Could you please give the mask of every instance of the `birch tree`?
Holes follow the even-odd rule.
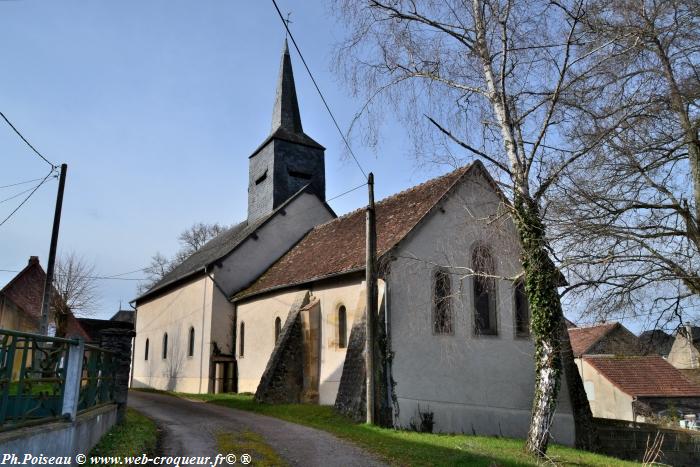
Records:
[[[550,195],[549,218],[555,228],[554,243],[569,277],[569,301],[589,303],[581,313],[590,320],[636,318],[653,328],[662,327],[671,328],[700,316],[700,143],[698,137],[700,122],[700,5],[697,1],[681,0],[656,1],[596,0],[590,2],[583,28],[590,41],[585,47],[599,49],[614,59],[579,79],[567,103],[579,123],[568,136],[582,143],[597,139],[603,140],[591,157],[569,167]]]
[[[559,294],[560,274],[551,258],[547,227],[542,210],[542,198],[571,164],[588,156],[598,143],[596,139],[569,145],[564,137],[574,125],[566,105],[571,88],[590,70],[602,65],[606,60],[595,48],[585,47],[586,39],[581,27],[586,15],[582,1],[496,0],[392,0],[336,0],[335,9],[349,36],[338,47],[337,69],[365,103],[353,124],[364,124],[370,141],[378,141],[376,124],[388,106],[411,128],[417,153],[425,154],[436,148],[435,155],[448,160],[479,159],[488,166],[503,189],[521,241],[525,286],[530,303],[535,351],[535,388],[527,450],[534,455],[545,456],[564,365],[568,382],[573,391],[578,447],[592,447],[590,411],[577,370],[572,366],[570,345],[564,326]]]

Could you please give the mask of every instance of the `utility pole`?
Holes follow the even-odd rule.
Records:
[[[376,324],[377,300],[377,290],[375,264],[376,260],[376,235],[373,173],[369,173],[367,182],[368,188],[369,201],[366,213],[366,325],[365,359],[366,373],[366,423],[375,424],[375,387],[374,348]]]
[[[48,335],[48,328],[49,308],[51,297],[55,259],[62,208],[63,197],[64,191],[67,168],[67,164],[62,164],[59,179],[59,184],[56,203],[51,240],[44,287],[41,313],[40,334],[44,335]]]

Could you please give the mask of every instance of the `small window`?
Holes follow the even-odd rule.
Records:
[[[245,343],[245,323],[241,322],[240,326],[239,339],[239,357],[243,357],[244,355]]]
[[[307,173],[297,171],[293,170],[288,170],[288,174],[292,177],[293,177],[305,180],[310,180],[312,177],[312,175]]]
[[[195,331],[193,327],[191,327],[189,331],[188,348],[188,356],[191,357],[194,355],[194,351],[195,341],[194,343],[195,337]]]
[[[147,361],[149,357],[149,339],[147,338],[145,342],[145,353],[144,360],[146,360]]]
[[[474,272],[473,285],[474,307],[475,317],[474,321],[475,335],[497,335],[496,302],[496,293],[495,270],[493,258],[488,248],[484,247],[478,247],[474,249],[472,256],[472,268]]]
[[[347,318],[346,307],[343,305],[341,305],[338,310],[338,348],[347,348]]]
[[[275,343],[277,343],[281,330],[281,318],[279,317],[278,316],[275,320]]]
[[[525,289],[524,282],[520,280],[515,283],[514,293],[515,309],[515,319],[516,337],[529,337],[530,333],[530,317],[529,306]]]
[[[440,269],[435,271],[433,283],[433,332],[436,334],[453,334],[453,329],[452,321],[451,284],[450,276],[447,271]]]
[[[267,170],[265,170],[263,174],[255,180],[255,184],[258,185],[264,181],[267,177]]]
[[[166,359],[167,357],[168,337],[168,335],[166,332],[163,337],[162,356],[163,359]]]

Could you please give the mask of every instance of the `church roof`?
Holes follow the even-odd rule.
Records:
[[[324,149],[321,145],[303,132],[290,55],[286,39],[285,39],[279,74],[273,111],[271,133],[265,140],[253,153],[250,158],[256,154],[273,139],[278,139],[317,148]]]
[[[307,185],[274,210],[270,214],[252,222],[244,221],[226,230],[210,240],[157,282],[146,292],[135,299],[136,303],[153,296],[159,292],[163,292],[176,285],[202,272],[211,265],[222,259],[229,254],[246,239],[251,236],[262,226],[295,199],[308,189]]]
[[[365,207],[315,227],[294,247],[274,264],[248,288],[237,294],[234,298],[238,299],[267,291],[309,282],[346,273],[365,270]],[[481,163],[475,163],[421,184],[382,200],[376,204],[377,253],[379,258],[389,251],[408,235],[413,229],[450,190],[462,176],[472,168],[477,166],[482,167]]]

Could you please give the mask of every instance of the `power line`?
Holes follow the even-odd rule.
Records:
[[[285,19],[276,2],[276,0],[271,0],[295,48],[300,57],[302,62],[308,73],[331,118],[343,141],[354,160],[365,178],[366,180],[368,178],[366,173],[360,164],[357,158],[351,148],[347,140],[331,110],[312,73],[304,58],[302,53],[293,36],[289,28],[288,23]]]
[[[39,181],[43,178],[35,178],[37,179],[28,180],[11,184],[0,186],[0,189],[12,187],[29,183]]]
[[[29,194],[7,217],[0,222],[0,226],[4,225],[29,199],[48,179],[55,172],[53,168],[42,180]]]
[[[18,197],[25,193],[26,193],[32,190],[35,187],[32,187],[11,196],[7,198],[0,200],[0,204],[1,204],[8,201]]]
[[[326,202],[329,202],[359,189],[367,185],[367,183],[363,183],[355,187],[326,200]]]
[[[25,143],[37,155],[54,169],[56,168],[56,165],[52,163],[46,158],[26,139],[9,120],[0,110],[0,115],[6,122],[14,131]]]
[[[114,280],[135,281],[142,281],[149,280],[146,278],[125,278],[110,276],[75,276],[76,279],[85,279],[108,280]],[[0,272],[4,272],[17,273],[21,272],[20,270],[0,269]],[[56,276],[66,276],[63,274],[57,273]]]

